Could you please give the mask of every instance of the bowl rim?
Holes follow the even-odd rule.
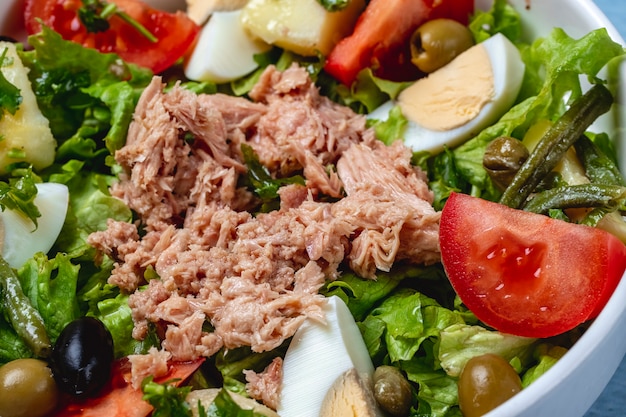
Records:
[[[576,410],[580,416],[584,415],[603,391],[620,364],[619,358],[613,364],[610,360],[623,357],[626,353],[626,341],[622,342],[616,337],[613,344],[607,342],[607,335],[615,334],[626,312],[626,271],[611,297],[601,312],[568,351],[544,374],[525,388],[518,394],[484,416],[488,417],[533,416],[550,414],[550,406],[545,400],[554,395],[562,381],[572,378],[581,377],[580,364],[595,362],[588,359],[606,352],[611,359],[606,362],[611,364],[600,371],[602,376],[582,385],[589,388],[584,399],[587,403],[584,409]],[[570,0],[570,4],[576,4],[587,17],[588,21],[594,26],[606,28],[608,34],[616,42],[626,46],[625,40],[610,20],[592,0]],[[620,82],[621,93],[618,99],[618,105],[621,98],[626,97],[626,86]],[[621,65],[620,81],[626,79],[626,65]],[[621,132],[616,132],[618,144],[625,141],[626,136]],[[531,0],[524,0],[530,9]],[[623,151],[619,158],[626,160]],[[563,410],[554,409],[555,413]],[[576,415],[569,413],[570,417]],[[623,129],[618,125],[618,130]],[[571,384],[575,386],[582,384]]]

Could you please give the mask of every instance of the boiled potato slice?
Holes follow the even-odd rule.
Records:
[[[0,70],[8,81],[19,89],[22,97],[22,102],[14,115],[7,111],[3,111],[0,123],[0,174],[6,173],[7,166],[12,163],[23,161],[31,163],[35,169],[42,169],[52,164],[55,154],[56,143],[49,126],[49,122],[40,111],[27,74],[27,70],[22,63],[16,51],[15,44],[8,42],[0,42],[0,57],[6,51],[4,62],[0,66]]]
[[[244,26],[250,33],[264,41],[305,56],[314,56],[318,54],[327,55],[339,40],[351,33],[358,17],[365,7],[365,0],[351,0],[348,6],[341,11],[329,12],[316,0],[250,0],[243,10],[241,19]]]

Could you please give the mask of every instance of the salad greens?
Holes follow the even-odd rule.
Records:
[[[142,383],[142,390],[144,393],[143,399],[150,403],[156,410],[152,413],[153,417],[184,417],[191,416],[191,410],[190,406],[185,400],[186,396],[191,390],[190,386],[177,387],[173,383],[177,381],[167,381],[162,384],[154,382],[152,377],[148,376]]]
[[[68,322],[83,315],[99,317],[113,335],[116,357],[147,352],[150,347],[159,345],[155,330],[142,342],[132,339],[133,323],[127,295],[106,282],[114,262],[99,258],[86,240],[90,233],[105,229],[108,219],[131,221],[134,214],[121,202],[108,193],[120,170],[111,155],[123,145],[138,97],[151,80],[152,72],[122,61],[114,54],[103,54],[62,39],[58,34],[43,25],[43,31],[27,40],[33,49],[20,51],[40,106],[59,144],[55,164],[36,175],[26,167],[14,172],[8,183],[0,183],[0,206],[22,209],[36,222],[37,212],[32,202],[35,181],[55,181],[69,186],[70,206],[64,228],[51,253],[59,253],[52,259],[39,253],[16,272],[25,295],[40,313],[52,342]],[[374,363],[398,366],[415,385],[416,404],[412,416],[459,416],[456,379],[464,363],[476,353],[499,353],[517,369],[526,386],[548,370],[568,348],[569,340],[542,341],[502,334],[480,326],[475,316],[460,303],[440,266],[423,267],[396,265],[392,271],[379,273],[376,280],[364,280],[348,270],[321,290],[324,295],[341,297],[354,315]],[[426,169],[435,198],[434,207],[439,210],[452,191],[461,191],[495,201],[501,196],[481,164],[486,144],[504,134],[521,140],[538,120],[554,121],[583,91],[580,76],[586,76],[591,83],[602,83],[598,71],[625,52],[602,28],[576,40],[556,28],[547,37],[525,45],[521,39],[520,15],[503,0],[496,0],[491,11],[476,13],[470,26],[477,42],[501,32],[519,46],[528,71],[517,102],[499,121],[456,149],[446,149],[438,155],[414,154],[413,162]],[[304,65],[325,95],[360,112],[368,112],[398,93],[406,85],[377,79],[369,69],[362,72],[353,90],[339,84],[322,71],[322,57],[304,58],[275,48],[256,57],[261,67],[251,75],[225,86],[191,83],[184,86],[194,91],[211,92],[224,91],[245,97],[268,64],[286,68],[294,61]],[[287,349],[288,342],[272,352],[253,353],[247,348],[220,351],[210,362],[219,377],[207,381],[244,394],[243,369],[260,370]],[[625,185],[614,162],[615,154],[606,135],[596,135],[575,145],[602,183],[617,186]],[[143,384],[145,399],[158,408],[155,416],[190,416],[185,397],[190,387],[177,388],[147,380]],[[34,355],[11,325],[6,310],[0,317],[0,363]],[[304,181],[301,177],[272,182],[252,151],[243,149],[247,164],[252,168],[250,181],[270,205],[280,184]],[[394,111],[386,122],[373,124],[379,138],[387,143],[399,138],[407,123],[399,111]],[[201,409],[201,416],[258,415],[241,411],[225,391],[208,410]],[[19,106],[18,94],[0,77],[0,108],[12,112]],[[616,205],[624,205],[624,194],[618,195]],[[343,2],[323,2],[339,8]]]
[[[441,172],[437,168],[445,164],[437,164],[436,158],[428,164],[431,181],[438,183],[437,191],[441,193],[436,199],[441,202],[452,190],[465,191],[489,200],[497,200],[500,194],[491,182],[482,165],[482,156],[488,143],[500,136],[510,136],[521,140],[532,125],[542,120],[555,121],[564,111],[566,106],[582,94],[581,75],[588,76],[591,82],[601,82],[597,77],[600,70],[612,60],[624,53],[622,46],[612,41],[605,29],[598,29],[577,40],[571,38],[563,30],[556,28],[545,38],[540,39],[521,49],[526,68],[525,79],[516,105],[497,122],[472,139],[452,151],[453,163],[455,170],[455,182],[448,182],[446,178],[447,172]],[[465,185],[461,190],[455,187],[460,183]]]
[[[0,72],[0,93],[0,117],[1,119],[5,110],[14,115],[22,102],[21,90],[8,81],[2,72]],[[7,49],[4,49],[0,57],[0,66],[5,65],[5,60],[7,60]]]

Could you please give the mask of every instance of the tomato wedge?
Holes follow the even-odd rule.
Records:
[[[152,412],[153,408],[150,404],[143,400],[142,390],[133,388],[130,382],[130,364],[126,358],[114,362],[110,381],[104,389],[100,396],[79,401],[66,397],[60,408],[50,417],[146,417]],[[181,380],[177,383],[182,383],[196,371],[204,361],[204,358],[189,362],[170,362],[169,374],[154,380],[159,383],[175,379]]]
[[[150,69],[157,74],[171,66],[188,51],[195,41],[200,28],[182,12],[169,13],[152,8],[138,0],[110,0],[109,3],[113,3],[132,18],[142,25],[158,39],[154,43],[136,29],[117,15],[113,15],[109,20],[110,28],[104,32],[94,33],[88,32],[77,16],[77,12],[83,5],[81,0],[26,0],[24,14],[25,24],[28,34],[36,34],[41,30],[39,19],[46,25],[58,32],[64,39],[73,41],[105,53],[116,53],[124,60]]]
[[[350,86],[356,79],[359,72],[366,67],[373,68],[375,73],[383,78],[403,80],[406,74],[411,72],[410,65],[409,39],[418,26],[430,19],[439,18],[450,18],[467,25],[469,16],[474,12],[474,0],[371,0],[364,12],[359,18],[352,34],[339,42],[328,55],[325,66],[326,71],[344,84]]]
[[[453,287],[465,305],[484,323],[502,332],[529,337],[548,337],[560,334],[598,315],[610,297],[624,273],[626,266],[626,246],[612,234],[596,228],[564,222],[541,215],[510,208],[503,205],[462,194],[453,193],[444,206],[440,224],[440,243],[443,266]]]

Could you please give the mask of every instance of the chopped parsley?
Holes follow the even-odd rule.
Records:
[[[14,115],[18,110],[23,98],[22,97],[20,89],[6,79],[3,72],[0,70],[0,117],[1,119],[5,110]],[[9,49],[5,47],[0,58],[0,67],[8,66],[12,64],[12,60],[6,56]]]

